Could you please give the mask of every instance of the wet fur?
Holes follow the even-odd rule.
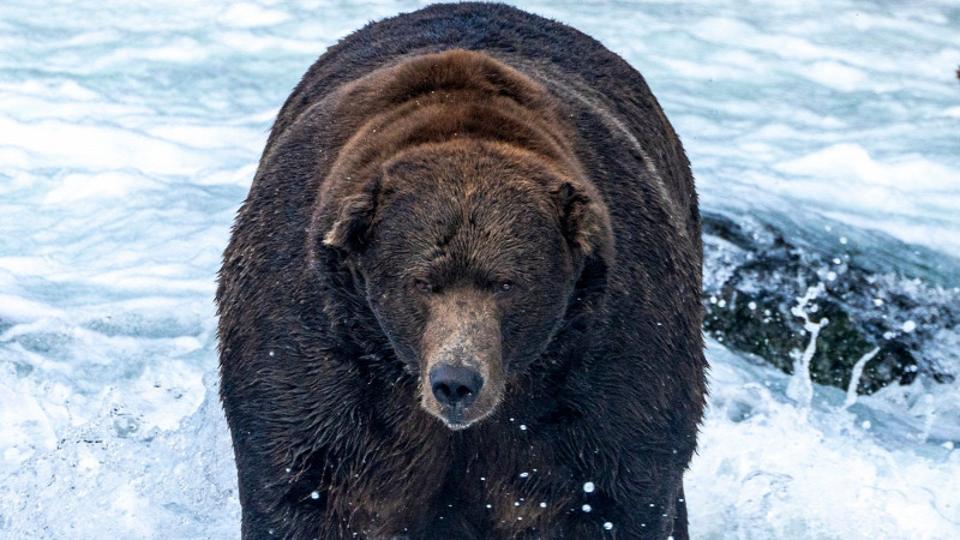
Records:
[[[705,392],[701,334],[699,218],[693,182],[681,144],[639,74],[591,38],[560,24],[493,3],[436,6],[369,25],[335,45],[312,66],[280,112],[226,252],[219,287],[222,393],[237,459],[245,538],[486,538],[687,538],[681,476],[692,455]],[[360,275],[338,246],[365,240],[380,193],[374,171],[416,145],[450,143],[469,151],[504,152],[530,167],[554,170],[569,181],[546,187],[548,203],[557,205],[568,236],[581,254],[556,278],[573,280],[577,287],[561,320],[551,321],[553,336],[536,367],[513,382],[493,416],[466,430],[453,433],[420,407],[417,369],[397,360],[397,351],[370,310]],[[597,486],[591,495],[580,489],[589,480]]]

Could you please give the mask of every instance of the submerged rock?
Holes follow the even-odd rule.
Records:
[[[859,261],[862,257],[846,248],[836,252],[787,240],[781,230],[766,224],[741,223],[718,213],[703,213],[705,264],[704,295],[706,333],[734,350],[751,354],[789,374],[811,338],[804,327],[803,313],[813,323],[823,321],[809,369],[814,382],[848,389],[856,362],[870,354],[857,385],[858,393],[872,393],[891,383],[908,384],[921,375],[942,382],[953,380],[960,330],[959,291],[905,276],[895,271],[878,271]],[[817,293],[798,313],[799,300],[813,287]],[[846,247],[847,239],[841,238],[842,247]]]

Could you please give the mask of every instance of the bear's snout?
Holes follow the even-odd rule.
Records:
[[[435,398],[444,409],[449,409],[451,413],[462,414],[462,410],[468,407],[474,402],[484,383],[482,376],[479,372],[471,368],[444,363],[431,369],[429,376],[432,391]]]

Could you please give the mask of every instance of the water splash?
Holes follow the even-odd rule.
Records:
[[[791,313],[797,317],[802,318],[804,322],[804,328],[810,336],[807,346],[794,365],[794,372],[786,391],[787,396],[796,401],[804,407],[809,407],[813,397],[813,383],[810,374],[810,362],[816,352],[816,344],[820,330],[829,323],[828,319],[822,318],[815,322],[811,321],[808,312],[808,304],[824,291],[824,284],[820,282],[817,286],[809,287],[803,296],[797,299],[797,305],[791,309]]]
[[[847,389],[845,398],[842,409],[845,410],[856,403],[858,395],[857,389],[864,369],[867,363],[879,353],[880,347],[876,347],[869,351],[859,358],[853,367],[850,382]]]

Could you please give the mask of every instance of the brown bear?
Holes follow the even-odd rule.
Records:
[[[222,398],[234,443],[243,516],[242,537],[306,539],[687,538],[682,476],[694,451],[705,391],[702,335],[700,223],[694,183],[680,142],[639,73],[593,39],[566,26],[501,4],[441,4],[368,25],[331,48],[312,66],[279,112],[225,255],[218,289]]]

